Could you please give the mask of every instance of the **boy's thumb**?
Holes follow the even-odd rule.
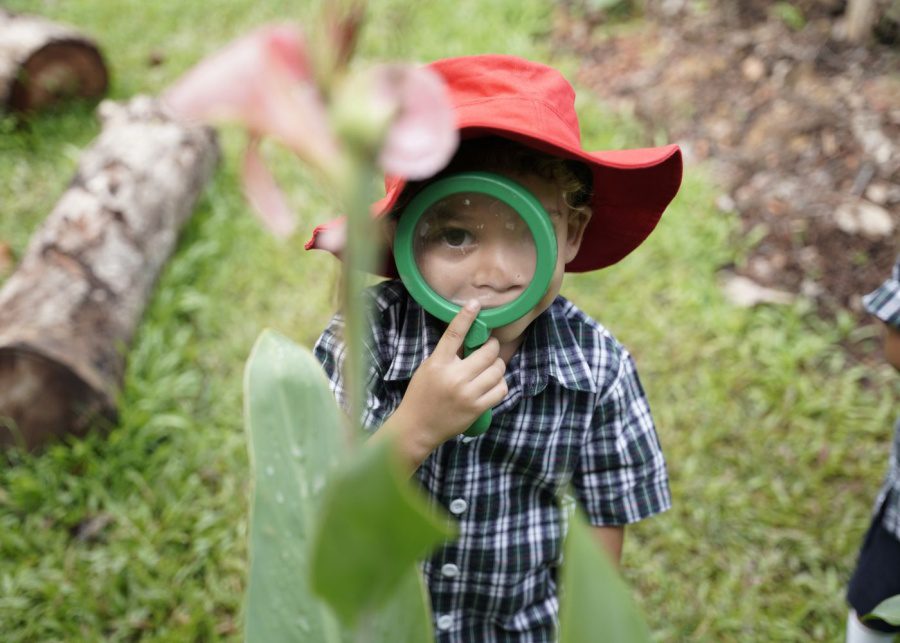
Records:
[[[465,337],[468,332],[480,309],[480,303],[473,299],[468,301],[451,321],[438,344],[435,350],[435,354],[439,352],[445,357],[456,356],[463,343]]]

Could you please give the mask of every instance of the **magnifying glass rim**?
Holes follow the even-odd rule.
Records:
[[[555,233],[549,214],[533,194],[515,181],[499,174],[487,172],[465,172],[448,176],[429,185],[416,195],[401,214],[395,235],[394,256],[398,272],[411,295],[430,313],[445,322],[451,321],[462,307],[437,294],[427,283],[419,270],[413,254],[414,231],[419,220],[431,205],[451,195],[468,192],[487,194],[505,203],[518,213],[530,230],[535,244],[536,264],[533,278],[523,292],[514,300],[500,306],[481,310],[478,318],[488,329],[504,326],[517,320],[534,308],[544,296],[552,279],[557,257],[557,245]]]

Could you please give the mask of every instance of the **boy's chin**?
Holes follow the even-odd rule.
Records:
[[[524,335],[532,320],[531,318],[523,318],[505,326],[499,327],[492,330],[491,336],[496,338],[502,344],[507,344],[519,341]]]
[[[534,320],[542,314],[550,305],[552,301],[552,297],[546,297],[543,301],[521,318],[511,323],[501,327],[496,328],[491,331],[491,336],[497,338],[501,345],[520,342],[523,338],[528,328]]]

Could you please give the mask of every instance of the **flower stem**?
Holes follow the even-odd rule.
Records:
[[[345,187],[348,191],[347,208],[347,242],[344,260],[343,306],[345,313],[345,338],[347,350],[347,360],[345,374],[349,396],[351,417],[354,424],[358,426],[362,420],[365,401],[368,366],[367,352],[364,348],[367,310],[363,294],[367,281],[367,276],[374,271],[378,254],[375,226],[369,210],[372,199],[372,189],[375,172],[372,162],[367,159],[355,159],[345,174]]]

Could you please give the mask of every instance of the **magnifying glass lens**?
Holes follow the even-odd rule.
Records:
[[[506,203],[486,194],[474,191],[454,194],[434,203],[422,214],[413,232],[413,252],[419,272],[432,290],[445,299],[462,306],[472,298],[479,300],[483,308],[498,307],[514,301],[527,287],[535,275],[537,255],[534,239],[528,226],[518,213]]]

